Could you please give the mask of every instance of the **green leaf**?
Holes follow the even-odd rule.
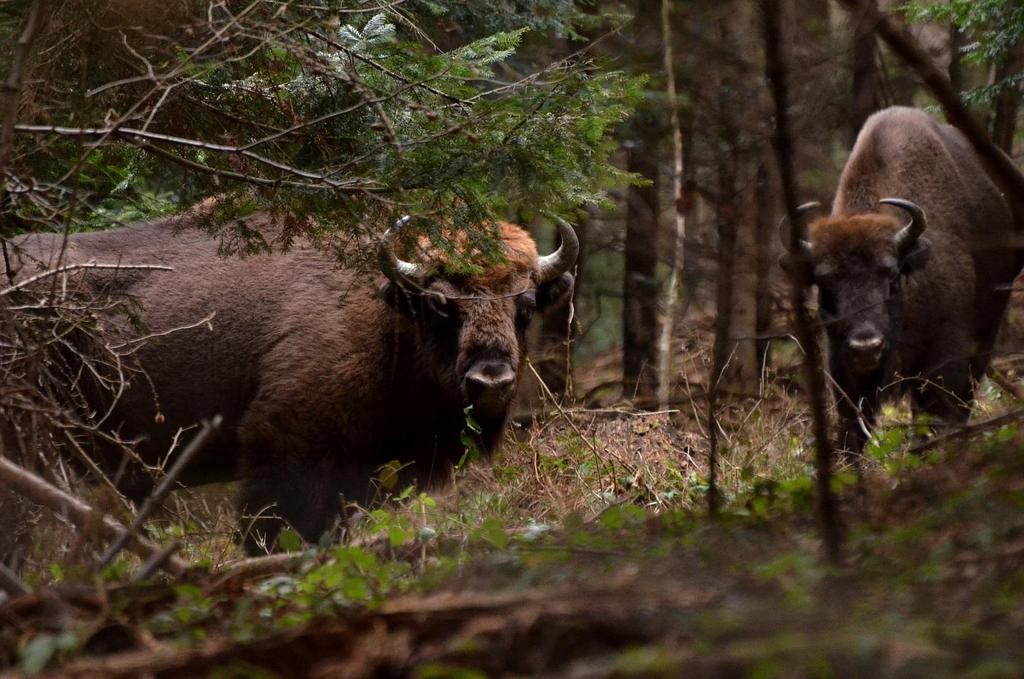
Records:
[[[21,651],[21,669],[28,673],[37,673],[44,669],[58,652],[67,651],[73,649],[77,643],[76,637],[70,632],[65,632],[59,635],[55,635],[47,633],[40,634],[31,639]]]
[[[277,544],[281,550],[290,552],[300,550],[303,543],[301,536],[294,530],[289,528],[284,528],[278,533]]]
[[[508,537],[501,521],[496,518],[492,517],[485,520],[479,530],[479,536],[497,549],[505,549],[508,544]]]

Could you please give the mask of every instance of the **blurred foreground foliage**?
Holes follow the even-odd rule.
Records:
[[[70,676],[150,665],[154,672],[195,676],[234,667],[232,676],[281,676],[345,670],[351,676],[489,676],[503,672],[580,676],[935,677],[1013,677],[1024,671],[1024,656],[1017,641],[1024,630],[1024,547],[1022,435],[1018,425],[1007,425],[910,461],[904,440],[884,433],[872,448],[873,465],[862,488],[843,487],[844,505],[856,509],[846,565],[833,568],[814,556],[819,542],[806,506],[810,499],[805,470],[794,468],[792,480],[766,481],[759,473],[744,473],[721,516],[713,522],[686,504],[658,505],[662,492],[641,493],[631,502],[605,500],[598,512],[572,512],[556,525],[522,519],[522,506],[512,494],[532,477],[526,458],[538,453],[542,467],[555,463],[550,453],[519,446],[487,474],[471,469],[460,473],[458,501],[398,489],[384,506],[362,515],[348,544],[311,547],[276,572],[239,578],[200,570],[180,581],[113,586],[97,599],[97,588],[58,583],[36,590],[39,602],[63,601],[63,626],[53,628],[53,609],[29,599],[1,610],[14,624],[0,632],[0,661],[34,672],[50,666]],[[577,485],[615,483],[612,468],[577,472],[591,452],[567,427],[557,453]],[[670,467],[648,490],[689,484]]]

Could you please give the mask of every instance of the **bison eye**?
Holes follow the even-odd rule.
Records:
[[[537,306],[535,293],[531,291],[519,295],[516,300],[516,319],[519,326],[525,328],[529,323]]]
[[[836,294],[832,289],[819,285],[819,311],[821,315],[826,317],[835,316],[836,312]]]

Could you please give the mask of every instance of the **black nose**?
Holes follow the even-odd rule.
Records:
[[[472,400],[486,393],[506,393],[515,385],[516,375],[510,364],[504,361],[480,361],[472,366],[465,377],[468,394]]]

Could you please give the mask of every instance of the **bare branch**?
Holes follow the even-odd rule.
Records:
[[[2,563],[0,563],[0,591],[4,592],[12,598],[29,593],[28,587],[19,579],[15,573]]]
[[[125,527],[117,521],[78,499],[60,490],[41,478],[4,457],[0,457],[0,483],[22,496],[58,514],[65,515],[78,527],[96,525],[107,538],[116,539],[126,532]],[[161,547],[144,538],[137,536],[130,536],[128,548],[143,558],[148,558],[161,551]],[[182,575],[189,567],[188,563],[176,556],[166,559],[163,569],[174,575]]]
[[[150,270],[173,271],[173,267],[163,265],[141,264],[106,264],[90,262],[78,264],[71,264],[42,272],[17,283],[0,290],[0,297],[8,295],[18,290],[23,289],[43,279],[77,270],[88,270],[92,269],[103,270]]]
[[[212,435],[219,431],[223,420],[218,414],[210,422],[204,422],[201,429],[186,448],[180,453],[172,466],[156,488],[144,502],[130,526],[112,542],[97,564],[96,570],[100,570],[109,565],[117,554],[138,532],[144,523],[154,511],[160,507],[181,474],[196,455],[204,449],[211,439]]]
[[[935,436],[919,444],[912,447],[908,450],[908,454],[920,455],[946,444],[970,438],[976,435],[1018,422],[1024,418],[1024,408],[1018,408],[1002,415],[997,416],[984,421],[968,424],[941,435]]]

